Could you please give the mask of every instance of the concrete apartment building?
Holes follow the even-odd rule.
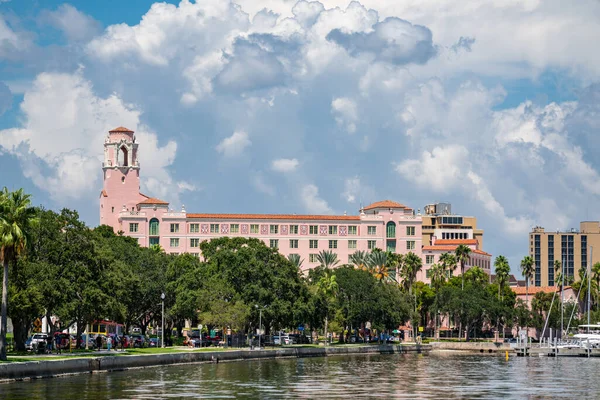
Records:
[[[555,279],[554,261],[557,260],[564,264],[565,277],[570,276],[576,281],[580,280],[578,270],[593,265],[593,260],[599,260],[600,254],[600,221],[585,221],[580,223],[579,230],[573,228],[567,231],[547,231],[542,227],[534,227],[529,235],[529,253],[535,264],[534,286],[554,286],[560,284]],[[597,252],[592,261],[592,248]]]

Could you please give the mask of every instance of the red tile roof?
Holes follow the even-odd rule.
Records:
[[[147,199],[143,201],[138,203],[138,205],[145,204],[153,204],[164,205],[168,205],[169,203],[165,201],[159,199],[153,198],[147,198]]]
[[[467,245],[477,245],[478,243],[479,242],[475,239],[437,239],[439,240],[435,240],[435,245],[458,245],[462,244]]]
[[[131,133],[135,132],[131,130],[122,126],[115,128],[109,131],[109,133]]]
[[[423,246],[422,249],[424,251],[433,251],[435,250],[440,251],[444,251],[453,252],[456,248],[458,246],[446,245],[444,246],[440,245],[437,245],[433,246]]]
[[[422,251],[435,251],[454,252],[458,246],[459,245],[437,245],[437,241],[436,240],[436,245],[430,246],[424,246],[422,247]],[[478,254],[487,256],[491,256],[492,255],[484,251],[476,249],[472,249],[471,252],[475,254]]]
[[[107,193],[104,189],[101,191],[101,195],[104,197],[108,197]]]
[[[528,289],[528,295],[534,295],[539,292],[548,293],[552,293],[556,292],[560,293],[560,287],[556,286],[550,286],[538,287],[530,285]],[[527,287],[518,286],[516,287],[511,287],[512,291],[517,295],[526,295],[527,291]],[[564,289],[566,290],[572,288],[569,286],[565,286]]]
[[[377,208],[402,208],[411,209],[399,203],[389,200],[384,200],[382,201],[376,202],[369,205],[365,207],[362,208],[365,210],[369,210]]]
[[[291,214],[293,215],[279,214],[222,214],[192,213],[188,213],[186,218],[205,219],[234,219],[247,220],[251,219],[262,220],[272,219],[283,220],[330,220],[353,221],[361,220],[359,216],[347,216],[325,215],[299,215]]]

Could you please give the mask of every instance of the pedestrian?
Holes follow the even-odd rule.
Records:
[[[102,337],[98,334],[95,339],[96,341],[96,346],[98,351],[100,351],[102,348]]]
[[[52,350],[52,338],[49,334],[46,339],[46,352],[47,354],[51,354]]]
[[[55,342],[57,354],[61,354],[61,335],[60,333],[56,333],[55,336]]]
[[[127,340],[126,336],[122,336],[120,340],[121,351],[124,351],[124,349],[126,346],[126,340]]]
[[[107,350],[109,351],[111,350],[112,342],[112,337],[109,335],[107,338]]]
[[[121,339],[120,339],[118,335],[115,335],[114,341],[114,345],[115,351],[118,351],[119,344]]]

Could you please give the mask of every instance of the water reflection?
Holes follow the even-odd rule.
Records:
[[[95,399],[234,398],[244,397],[259,398],[297,398],[301,399],[362,397],[401,398],[549,398],[556,397],[571,398],[583,396],[595,398],[600,388],[596,373],[600,367],[600,359],[560,358],[512,358],[507,361],[502,357],[458,355],[448,353],[427,355],[376,355],[297,359],[263,360],[210,364],[198,364],[151,368],[112,373],[92,374],[0,385],[0,399],[60,399],[64,398]]]

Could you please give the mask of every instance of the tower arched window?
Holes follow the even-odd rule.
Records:
[[[392,221],[391,221],[387,223],[386,228],[387,235],[385,236],[388,238],[395,238],[396,236],[396,224]]]
[[[152,236],[158,236],[159,234],[159,220],[155,218],[152,218],[149,223],[149,235]]]
[[[128,151],[127,147],[124,145],[119,149],[118,154],[118,165],[121,166],[128,166]]]

